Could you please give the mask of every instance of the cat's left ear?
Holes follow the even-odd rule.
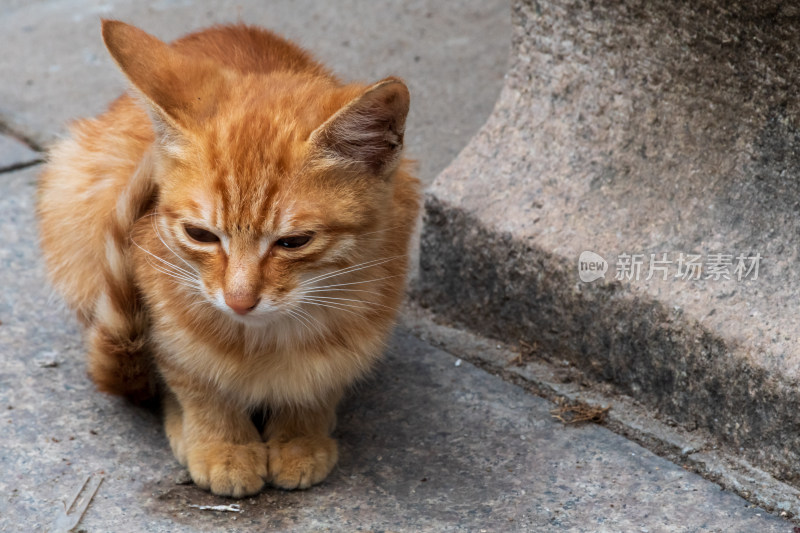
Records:
[[[313,147],[321,151],[325,159],[350,168],[355,167],[382,178],[388,177],[398,166],[402,152],[406,118],[408,113],[410,97],[407,86],[398,78],[390,77],[375,84],[342,108],[312,133],[309,140]]]
[[[186,132],[201,126],[204,119],[213,113],[216,95],[226,90],[226,81],[224,73],[218,66],[210,61],[182,55],[167,44],[135,27],[116,20],[102,20],[103,40],[115,62],[148,104],[156,131],[162,137],[162,141],[171,144],[178,142]]]

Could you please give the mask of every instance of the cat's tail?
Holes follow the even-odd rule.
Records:
[[[104,286],[95,304],[91,323],[88,330],[89,353],[88,358],[89,374],[100,390],[105,392],[125,396],[136,402],[146,401],[155,395],[156,387],[152,358],[147,346],[148,316],[134,281],[131,257],[131,233],[135,223],[146,211],[152,202],[156,188],[152,179],[153,163],[152,153],[148,150],[125,188],[118,197],[106,231],[103,270]]]

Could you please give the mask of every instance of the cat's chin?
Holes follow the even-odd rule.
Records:
[[[229,308],[220,311],[224,314],[224,315],[235,322],[251,327],[257,328],[270,325],[276,322],[281,318],[281,313],[274,311],[261,311],[257,310],[243,315],[238,314]]]

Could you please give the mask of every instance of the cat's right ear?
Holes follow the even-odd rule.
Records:
[[[102,32],[104,42],[111,55],[121,70],[149,104],[156,131],[166,138],[174,139],[176,134],[185,133],[200,123],[204,117],[211,113],[215,94],[224,89],[225,75],[214,64],[193,58],[188,58],[157,38],[135,27],[119,21],[103,19]]]
[[[344,106],[311,134],[309,140],[311,145],[322,154],[322,160],[330,164],[360,169],[384,178],[392,173],[399,164],[402,152],[406,117],[409,110],[409,92],[407,87],[399,78],[389,77],[369,87],[359,96]]]

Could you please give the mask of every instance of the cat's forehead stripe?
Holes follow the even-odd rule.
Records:
[[[241,187],[241,179],[237,180],[233,175],[227,174],[216,180],[214,191],[214,206],[213,210],[218,228],[230,231],[236,229],[248,228],[252,231],[274,231],[281,226],[281,214],[285,201],[285,197],[274,180],[265,179],[248,187]]]
[[[284,209],[277,210],[275,224],[275,228],[280,228],[280,232],[287,233],[294,229],[297,223],[295,219],[295,205],[292,203],[288,203]]]
[[[206,195],[202,194],[195,197],[191,203],[193,209],[197,214],[197,216],[203,220],[210,222],[212,226],[216,226],[217,221],[213,202]]]

